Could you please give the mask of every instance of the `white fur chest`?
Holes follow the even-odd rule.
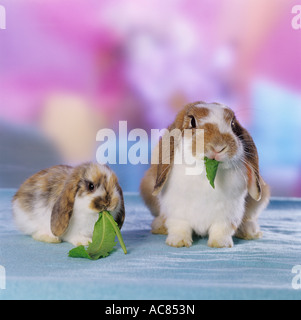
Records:
[[[171,171],[170,176],[159,198],[160,199],[161,211],[166,218],[181,222],[186,223],[198,234],[202,236],[207,235],[211,226],[215,224],[231,223],[236,226],[240,224],[245,210],[244,203],[247,192],[246,182],[241,171],[243,169],[225,168],[224,164],[220,165],[215,182],[215,189],[212,188],[206,176],[205,168],[200,167],[201,175],[187,175],[186,165],[174,165]]]

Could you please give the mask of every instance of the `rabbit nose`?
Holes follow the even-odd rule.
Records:
[[[221,145],[217,146],[214,146],[210,144],[211,145],[208,145],[209,152],[208,157],[210,159],[212,159],[219,160],[219,156],[227,149],[227,147],[226,145],[220,146]]]
[[[110,206],[111,199],[109,195],[104,196],[106,197],[97,197],[93,200],[91,205],[94,210],[99,211],[108,210],[108,209]]]
[[[107,209],[110,205],[111,199],[109,194],[106,194],[106,196],[104,202],[104,207]]]
[[[217,145],[209,144],[207,145],[209,150],[215,153],[220,153],[224,151],[227,147],[227,145]]]
[[[224,151],[226,151],[224,150],[228,147],[227,146],[223,146],[221,147],[217,147],[212,150],[217,154],[219,154],[223,152]]]

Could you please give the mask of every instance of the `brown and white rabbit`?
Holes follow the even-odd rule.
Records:
[[[29,178],[20,188],[13,198],[13,213],[15,222],[20,231],[31,236],[36,240],[53,243],[58,243],[62,241],[66,241],[71,243],[76,246],[81,245],[86,245],[92,241],[92,236],[95,224],[99,216],[99,212],[106,210],[110,212],[121,229],[125,216],[123,193],[116,176],[109,167],[100,165],[93,163],[86,163],[74,168],[69,166],[56,166],[42,171]]]
[[[253,140],[247,130],[241,126],[232,110],[225,106],[215,103],[209,104],[202,102],[197,102],[188,105],[178,113],[174,123],[168,128],[168,136],[172,130],[177,129],[180,133],[168,150],[169,164],[164,161],[165,150],[161,139],[155,151],[161,155],[157,164],[152,164],[141,183],[141,195],[155,218],[152,225],[152,233],[167,234],[166,244],[176,247],[191,247],[193,232],[201,236],[209,236],[208,245],[212,247],[233,247],[233,236],[245,239],[256,239],[262,236],[257,220],[259,215],[268,205],[270,194],[268,185],[262,179],[259,172],[258,152]],[[215,182],[215,189],[213,189],[208,180],[204,168],[204,160],[200,166],[200,174],[196,175],[187,174],[187,169],[192,165],[175,163],[175,158],[181,158],[181,152],[184,156],[189,152],[196,158],[200,155],[203,161],[205,156],[220,162]],[[197,129],[203,129],[203,154],[197,155],[195,146]],[[192,138],[189,142],[184,134],[187,130],[191,130]]]

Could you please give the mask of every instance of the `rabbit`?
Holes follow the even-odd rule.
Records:
[[[37,173],[24,182],[13,198],[12,203],[14,221],[19,230],[27,235],[31,235],[35,240],[50,243],[58,243],[65,241],[77,246],[82,245],[87,245],[91,242],[95,224],[99,217],[99,212],[106,210],[110,212],[121,229],[125,218],[125,213],[123,193],[116,176],[108,166],[91,163],[85,163],[76,167],[63,165],[55,166]]]
[[[270,197],[270,190],[268,186],[260,175],[258,153],[254,142],[247,130],[242,127],[232,110],[224,105],[216,103],[206,103],[201,101],[186,105],[178,114],[174,122],[163,136],[153,153],[160,154],[161,158],[156,163],[153,156],[151,166],[143,178],[140,187],[141,196],[155,218],[152,224],[152,233],[167,235],[166,244],[175,247],[191,247],[193,232],[202,237],[208,236],[208,246],[215,248],[233,248],[233,236],[243,239],[256,239],[263,237],[257,220],[260,213],[267,207]],[[205,156],[210,159],[214,159],[220,162],[215,182],[215,190],[210,184],[206,176],[204,161]],[[199,156],[202,160],[197,168],[199,174],[188,174],[187,170],[192,164],[174,162],[176,158],[181,160],[181,153],[185,156],[189,151],[196,160]],[[196,136],[198,132],[203,132],[203,153],[197,154]],[[168,151],[163,145],[164,138],[170,139],[170,134],[175,128],[179,131],[178,137],[174,134],[174,143],[168,144]],[[186,132],[191,132],[190,143],[186,137]]]

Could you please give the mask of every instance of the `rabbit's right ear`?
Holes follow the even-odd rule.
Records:
[[[156,181],[153,193],[154,194],[151,195],[156,196],[160,193],[164,186],[167,180],[170,173],[171,167],[173,163],[174,159],[174,146],[171,142],[170,145],[170,153],[168,157],[167,158],[165,157],[167,153],[166,152],[165,147],[163,147],[162,137],[159,143],[159,163],[157,166],[157,172]]]
[[[183,131],[184,127],[185,116],[187,111],[188,106],[183,110],[179,112],[173,124],[169,126],[162,138],[160,139],[159,143],[154,152],[155,154],[155,158],[158,159],[157,170],[156,181],[153,193],[151,194],[156,197],[162,190],[164,186],[167,181],[172,167],[174,163],[175,151],[182,136]]]
[[[57,201],[54,206],[52,211],[51,220],[51,230],[54,235],[58,237],[62,236],[64,234],[68,227],[70,219],[73,213],[74,204],[76,195],[78,190],[78,186],[81,179],[79,174],[75,168],[74,172],[71,176],[66,182],[63,189],[62,193]]]

